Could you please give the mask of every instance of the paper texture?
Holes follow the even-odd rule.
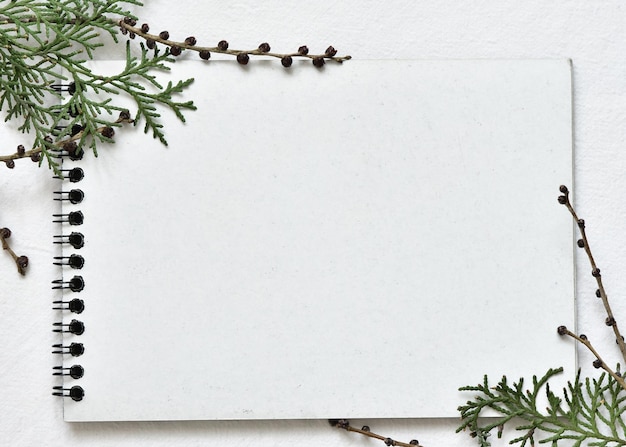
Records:
[[[81,273],[86,283],[84,291],[65,295],[85,299],[86,310],[78,317],[87,328],[82,336],[65,336],[65,342],[82,341],[86,350],[82,357],[64,359],[85,366],[83,379],[67,379],[64,386],[80,385],[86,390],[83,402],[64,401],[66,421],[316,418],[457,417],[456,407],[468,399],[456,388],[481,381],[483,374],[529,376],[559,366],[575,371],[574,345],[558,338],[556,326],[574,324],[572,222],[556,200],[559,185],[573,182],[570,61],[354,61],[318,70],[308,64],[285,70],[277,63],[255,62],[244,68],[232,62],[183,61],[175,65],[171,78],[197,78],[188,96],[199,107],[182,126],[165,113],[168,149],[141,132],[142,127],[118,130],[115,145],[103,147],[97,160],[89,153],[84,160],[65,164],[83,167],[86,179],[65,189],[80,187],[86,195],[82,204],[65,206],[64,211],[82,210],[85,266],[80,272],[65,268],[64,278]],[[93,68],[105,68],[114,62],[98,62]]]

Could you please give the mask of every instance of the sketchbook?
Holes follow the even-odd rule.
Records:
[[[63,259],[52,300],[64,302],[51,317],[61,332],[53,353],[63,375],[55,379],[56,392],[63,395],[65,421],[97,421],[457,417],[456,407],[469,398],[457,388],[482,381],[482,375],[528,377],[558,366],[575,372],[575,346],[556,335],[559,324],[574,326],[573,228],[569,216],[557,202],[559,184],[572,184],[571,62],[564,60],[353,61],[317,69],[309,65],[284,67],[260,60],[243,67],[230,61],[179,61],[164,79],[197,78],[187,95],[198,107],[183,124],[164,113],[167,148],[143,133],[141,126],[117,129],[116,142],[78,160],[64,160],[65,180],[59,182],[63,221],[54,240]],[[106,69],[120,62],[91,62],[93,68]]]

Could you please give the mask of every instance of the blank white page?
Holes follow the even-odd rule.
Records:
[[[556,201],[560,183],[572,184],[571,64],[567,60],[501,61],[352,61],[319,70],[308,64],[285,69],[276,62],[253,61],[245,68],[233,62],[180,61],[164,79],[197,78],[186,98],[193,99],[200,110],[188,113],[186,126],[164,113],[169,148],[160,145],[138,127],[118,130],[115,145],[103,147],[97,160],[90,154],[76,164],[85,170],[85,180],[64,188],[82,188],[86,198],[80,205],[66,205],[64,211],[81,210],[85,216],[84,226],[64,228],[85,233],[85,246],[78,251],[87,260],[83,271],[63,270],[66,280],[76,273],[85,277],[85,291],[64,296],[84,298],[86,309],[81,315],[63,315],[85,321],[85,334],[65,337],[65,342],[82,341],[86,350],[82,357],[65,359],[66,366],[79,362],[86,370],[83,379],[66,379],[65,386],[81,385],[86,392],[83,402],[64,401],[66,421],[319,418],[454,417],[457,406],[467,400],[456,388],[481,381],[483,374],[529,376],[559,366],[575,371],[574,344],[558,338],[556,326],[574,323],[572,224],[567,212]],[[114,62],[92,63],[96,69],[110,68]]]

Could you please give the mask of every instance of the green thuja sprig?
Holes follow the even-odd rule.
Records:
[[[578,447],[584,444],[596,447],[610,447],[626,445],[626,424],[624,420],[626,409],[626,383],[618,365],[614,370],[606,364],[585,334],[576,335],[564,326],[558,326],[558,335],[570,337],[587,348],[594,355],[593,367],[604,370],[598,378],[581,378],[579,371],[574,381],[569,383],[563,391],[563,397],[559,397],[550,390],[548,380],[563,369],[550,369],[540,380],[533,376],[533,387],[527,390],[522,379],[510,386],[504,376],[497,386],[491,388],[486,375],[481,385],[459,388],[464,391],[477,393],[474,398],[458,408],[463,422],[456,432],[468,430],[482,447],[490,446],[490,433],[497,428],[498,439],[502,436],[504,425],[512,421],[521,421],[514,428],[522,434],[508,442],[524,447],[528,444],[534,446],[536,441],[556,447],[560,443]],[[607,315],[604,324],[612,329],[622,356],[626,361],[626,345],[609,302],[599,269],[591,252],[587,235],[585,221],[579,218],[570,200],[568,187],[561,185],[558,203],[565,206],[575,222],[581,237],[577,242],[577,246],[584,250],[592,268],[591,273],[597,284],[596,297],[600,298]],[[543,390],[549,406],[539,409],[538,399]],[[492,416],[489,412],[498,414],[495,420],[479,419],[483,416]]]
[[[215,46],[199,46],[194,36],[189,36],[182,42],[171,40],[168,31],[150,35],[148,23],[137,26],[137,18],[127,9],[128,5],[143,6],[139,0],[12,0],[0,2],[0,110],[4,111],[6,121],[16,119],[20,121],[19,130],[32,136],[33,142],[29,150],[20,145],[15,153],[0,157],[7,167],[13,168],[17,159],[28,157],[40,163],[44,160],[59,175],[58,151],[73,155],[88,146],[96,153],[99,142],[110,142],[115,128],[123,123],[145,121],[144,130],[167,145],[159,111],[161,107],[172,110],[180,120],[184,121],[184,111],[196,109],[191,101],[176,102],[175,97],[189,87],[193,79],[168,83],[164,86],[157,82],[153,72],[168,69],[174,58],[186,51],[197,52],[201,59],[208,60],[212,53],[234,56],[239,64],[247,64],[251,56],[279,58],[284,68],[289,68],[295,58],[310,59],[315,67],[322,68],[327,61],[341,62],[349,60],[351,56],[338,56],[335,48],[330,46],[321,54],[310,54],[305,44],[292,53],[274,53],[267,41],[250,50],[230,49],[227,41],[222,40]],[[110,36],[117,44],[120,33],[132,40],[137,36],[143,41],[136,50],[140,56],[133,56],[129,42],[126,46],[126,67],[115,76],[102,76],[91,71],[85,64],[103,44],[101,36]],[[134,121],[128,111],[112,99],[122,92],[134,99],[136,112]],[[70,100],[61,107],[61,89],[72,94]]]
[[[464,387],[459,390],[477,393],[474,398],[458,408],[463,422],[457,431],[469,430],[472,437],[476,438],[481,447],[491,446],[490,437],[493,430],[497,430],[497,437],[501,438],[505,424],[516,420],[515,430],[521,434],[508,442],[512,445],[517,444],[521,447],[533,446],[537,443],[550,445],[554,447],[565,444],[575,447],[586,445],[598,447],[626,446],[626,427],[623,417],[626,407],[626,393],[619,382],[605,372],[598,378],[580,378],[580,371],[573,382],[569,382],[560,397],[550,390],[548,380],[563,371],[559,369],[551,369],[541,378],[533,377],[532,388],[525,389],[523,378],[509,386],[506,376],[494,387],[490,386],[486,375],[481,385]],[[496,412],[497,416],[493,419],[481,419],[487,409]],[[547,398],[547,407],[539,408],[538,398],[542,395]]]
[[[137,57],[126,42],[126,65],[117,75],[104,76],[94,72],[86,66],[86,62],[94,57],[94,51],[103,46],[102,35],[109,35],[116,43],[119,32],[119,17],[134,17],[125,6],[142,4],[135,0],[12,0],[0,6],[0,107],[5,115],[5,121],[18,120],[20,132],[31,134],[33,142],[29,150],[20,145],[15,153],[0,158],[10,168],[14,167],[14,160],[28,157],[40,163],[44,160],[58,175],[59,171],[57,156],[60,150],[71,152],[80,151],[82,147],[89,147],[97,154],[98,142],[110,142],[114,133],[113,129],[125,122],[133,122],[128,111],[113,100],[121,93],[125,93],[135,102],[136,112],[134,123],[145,121],[144,130],[166,144],[158,107],[170,108],[180,120],[184,121],[183,111],[196,109],[191,101],[178,101],[174,98],[192,83],[193,78],[162,86],[154,77],[155,72],[167,70],[174,61],[167,47],[165,51],[151,50],[140,44]],[[62,90],[68,89],[71,94],[68,101],[62,105]]]
[[[53,123],[67,122],[66,130],[59,136],[64,137],[74,125],[79,125],[84,129],[80,134],[79,147],[90,140],[90,146],[97,155],[97,141],[110,141],[106,134],[98,130],[105,126],[121,125],[109,117],[127,113],[126,108],[114,104],[111,98],[123,91],[134,100],[136,108],[135,123],[145,120],[144,130],[147,134],[151,130],[154,137],[167,145],[157,106],[162,105],[172,110],[181,121],[185,121],[183,110],[196,110],[192,101],[176,101],[174,98],[192,83],[194,79],[188,79],[174,84],[170,81],[166,86],[161,85],[153,74],[155,70],[170,71],[168,64],[173,63],[168,50],[161,52],[157,49],[151,51],[141,44],[139,57],[133,56],[129,41],[126,45],[126,63],[124,69],[116,75],[106,77],[94,74],[81,63],[65,67],[70,73],[70,78],[75,90],[66,104],[55,106],[56,117]]]

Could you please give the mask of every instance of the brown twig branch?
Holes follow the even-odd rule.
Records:
[[[180,55],[183,50],[188,50],[198,52],[200,57],[205,60],[209,59],[212,53],[234,55],[240,64],[247,64],[250,56],[266,56],[280,59],[283,66],[287,67],[291,66],[294,58],[301,58],[310,59],[316,67],[322,67],[327,59],[340,63],[351,59],[351,56],[336,56],[337,50],[330,45],[323,54],[310,54],[307,46],[301,46],[297,52],[287,53],[278,53],[272,52],[269,43],[261,43],[256,49],[248,50],[242,50],[230,49],[227,41],[223,40],[213,47],[197,46],[196,38],[192,36],[188,37],[182,42],[170,40],[168,31],[162,31],[157,35],[149,33],[150,28],[148,24],[143,24],[139,27],[136,26],[136,20],[128,17],[118,21],[122,33],[128,35],[132,40],[136,36],[145,39],[148,48],[153,48],[158,43],[170,47],[170,53],[174,56]]]
[[[36,147],[30,150],[25,150],[23,145],[19,145],[15,153],[7,155],[0,155],[0,162],[4,162],[8,168],[13,169],[15,165],[15,160],[25,158],[29,158],[35,162],[39,162],[41,158],[42,147]],[[81,130],[66,138],[50,143],[52,147],[61,150],[65,150],[69,152],[73,152],[77,149],[76,142],[82,138],[85,131]],[[95,132],[111,138],[114,134],[114,132],[112,128],[108,126],[103,126],[96,129]],[[133,121],[130,117],[127,112],[122,112],[115,123],[132,123]]]
[[[332,419],[328,422],[333,426],[351,432],[362,434],[362,435],[380,440],[384,442],[386,446],[415,447],[420,447],[418,440],[414,439],[407,443],[395,440],[391,438],[387,437],[371,432],[369,426],[364,426],[360,429],[354,427],[350,425],[349,421],[344,419]]]
[[[597,266],[591,251],[585,229],[585,221],[579,218],[572,205],[569,198],[569,189],[562,184],[559,189],[562,194],[558,198],[559,203],[566,206],[576,223],[582,238],[577,241],[578,247],[583,248],[586,253],[592,268],[592,276],[596,279],[597,285],[596,296],[602,300],[607,316],[605,323],[608,326],[612,327],[618,345],[625,363],[626,361],[626,344],[620,331],[618,325],[611,308],[602,280],[600,270]]]
[[[290,67],[294,58],[310,59],[316,67],[322,67],[327,59],[340,63],[351,59],[350,55],[336,56],[337,51],[330,45],[323,54],[310,54],[307,46],[301,46],[297,52],[287,53],[273,53],[268,43],[261,43],[256,49],[246,50],[229,49],[228,43],[224,40],[220,41],[216,47],[197,46],[195,37],[189,37],[182,42],[170,40],[168,31],[162,31],[157,35],[149,33],[149,27],[146,23],[137,28],[135,19],[130,17],[120,19],[108,19],[111,23],[119,25],[121,32],[132,39],[138,36],[145,40],[149,48],[154,48],[156,42],[169,47],[172,55],[177,56],[181,54],[182,50],[189,50],[198,52],[203,59],[209,59],[212,53],[232,55],[236,57],[237,61],[242,64],[247,64],[250,56],[266,56],[281,59],[283,66]],[[39,23],[40,19],[34,16],[28,17],[20,17],[20,23]],[[0,26],[15,23],[12,18],[0,16]],[[75,24],[76,19],[67,21]]]
[[[596,350],[588,339],[584,334],[577,335],[572,332],[564,326],[560,326],[557,331],[558,331],[559,335],[566,335],[576,340],[585,346],[596,358],[592,365],[596,368],[601,368],[609,374],[626,390],[626,381],[616,372],[611,369],[607,365]]]
[[[27,256],[18,256],[11,248],[7,240],[11,235],[11,231],[7,228],[0,228],[0,240],[2,244],[2,248],[8,252],[13,259],[17,267],[18,271],[21,275],[25,275],[26,271],[29,261]]]

